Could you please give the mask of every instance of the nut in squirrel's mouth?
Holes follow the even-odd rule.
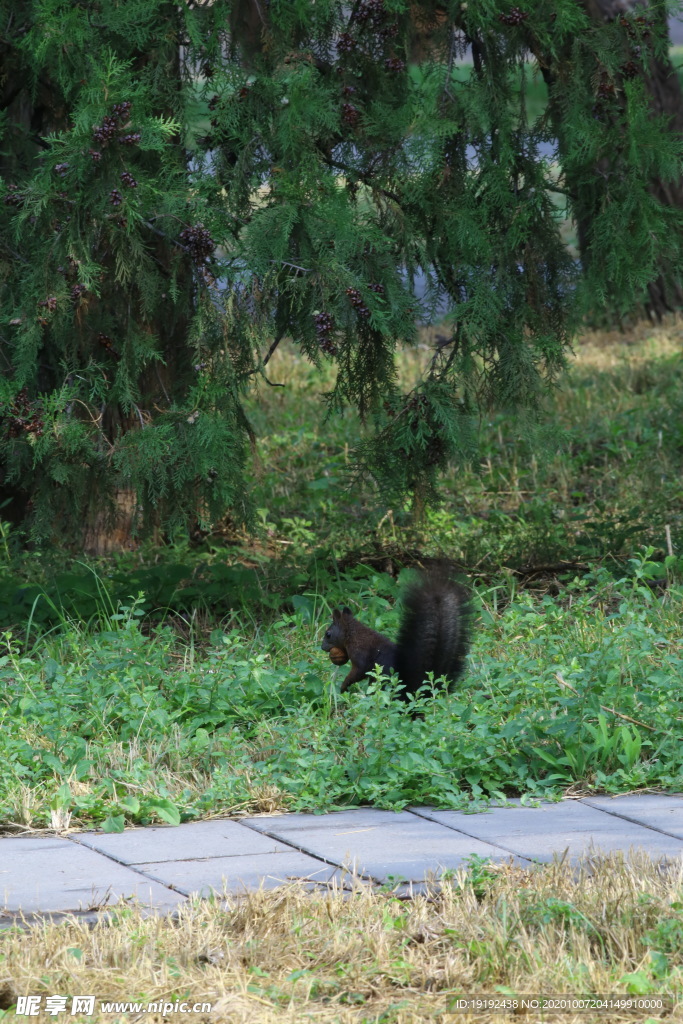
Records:
[[[333,664],[338,665],[344,665],[348,660],[348,655],[344,649],[337,647],[332,647],[329,652],[329,657]]]

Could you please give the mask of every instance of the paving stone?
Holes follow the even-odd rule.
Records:
[[[419,891],[426,879],[437,877],[446,868],[458,868],[472,853],[500,860],[512,857],[519,862],[546,861],[567,851],[573,861],[592,852],[639,849],[656,858],[683,858],[683,795],[642,794],[612,798],[594,797],[528,807],[515,800],[512,805],[477,814],[421,808],[397,813],[366,808],[323,815],[299,814],[254,817],[241,821],[217,820],[129,831],[122,834],[83,833],[70,837],[9,837],[0,839],[0,927],[11,925],[18,910],[37,921],[41,914],[79,913],[83,917],[97,917],[88,908],[132,896],[155,910],[171,910],[189,894],[274,887],[293,878],[309,879],[309,884],[348,883],[343,866],[380,881],[392,881],[407,895]]]
[[[165,909],[173,907],[184,900],[181,895],[93,851],[63,838],[23,837],[10,837],[0,840],[0,906],[12,911],[38,912],[84,910],[104,902],[109,894],[106,905],[111,906],[121,898],[134,896],[142,903]]]
[[[73,836],[79,843],[104,853],[125,864],[143,865],[151,862],[178,861],[219,857],[255,855],[288,851],[289,847],[257,832],[233,820],[222,819],[189,823],[176,826],[162,826],[128,830],[121,833],[80,833]]]
[[[26,930],[36,925],[46,921],[50,923],[61,923],[67,921],[78,921],[91,927],[105,920],[109,920],[110,914],[106,911],[60,911],[42,912],[6,911],[0,910],[0,930],[6,931],[12,929]],[[155,910],[147,910],[147,915],[156,914]]]
[[[324,814],[302,813],[281,813],[253,816],[243,819],[249,826],[263,832],[274,833],[274,826],[277,825],[278,834],[284,835],[298,832],[304,829],[310,832],[328,832],[331,828],[341,835],[361,829],[383,826],[389,823],[397,823],[406,817],[406,812],[396,812],[366,807],[349,810],[334,811]]]
[[[339,885],[343,885],[343,873],[340,869],[285,846],[284,852],[243,856],[214,857],[209,859],[166,861],[145,864],[145,872],[162,883],[172,885],[185,895],[196,894],[207,896],[213,891],[220,893],[224,891],[238,892],[246,889],[273,888],[290,880],[298,878],[323,885],[335,879]]]
[[[414,813],[485,841],[499,841],[501,837],[523,835],[529,832],[551,836],[557,832],[590,832],[596,830],[606,831],[623,829],[623,823],[599,810],[585,805],[581,801],[567,800],[558,803],[544,802],[537,807],[523,806],[519,800],[513,800],[508,806],[494,807],[486,811],[468,814],[461,811],[414,807],[409,809]]]
[[[594,851],[610,852],[634,849],[646,850],[653,858],[683,856],[683,841],[606,813],[578,801],[564,801],[556,804],[543,804],[538,807],[516,806],[494,808],[485,813],[470,815],[455,811],[416,808],[415,812],[437,822],[494,844],[521,857],[531,858],[537,861],[548,861],[566,851],[573,860]]]
[[[583,802],[590,806],[644,825],[654,829],[658,829],[670,835],[683,839],[683,795],[643,794],[612,797],[596,797],[584,798]]]
[[[661,858],[670,859],[683,857],[683,843],[673,837],[669,837],[643,828],[639,833],[634,833],[633,826],[617,833],[613,830],[585,832],[559,832],[552,835],[530,833],[524,836],[515,837],[506,842],[507,849],[521,856],[527,856],[539,862],[551,861],[556,855],[561,856],[566,852],[571,860],[578,860],[592,853],[599,853],[643,851],[656,860]]]
[[[466,859],[474,854],[485,857],[506,856],[490,844],[468,836],[459,836],[454,831],[405,811],[399,813],[362,808],[357,810],[336,812],[323,816],[307,814],[288,814],[247,819],[252,826],[293,844],[304,851],[382,881],[401,879],[418,882],[430,876],[438,876],[443,870],[461,867]]]

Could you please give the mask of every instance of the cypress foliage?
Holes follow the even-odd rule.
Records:
[[[123,532],[161,522],[172,530],[194,520],[207,524],[230,508],[239,517],[245,515],[242,474],[246,438],[232,347],[225,344],[225,321],[217,312],[211,290],[215,242],[210,233],[211,210],[192,180],[191,155],[185,145],[194,77],[190,64],[192,12],[164,0],[88,3],[2,1],[0,9],[5,55],[3,142],[0,169],[4,202],[0,206],[0,340],[2,359],[0,451],[4,493],[24,499],[35,537],[48,538],[60,532],[78,535],[83,525],[106,536],[122,507],[128,513]]]
[[[226,510],[248,519],[243,474],[249,431],[239,400],[281,338],[290,335],[311,360],[335,359],[339,371],[329,406],[356,405],[373,429],[357,460],[392,500],[412,489],[423,499],[448,461],[473,451],[477,417],[489,406],[536,409],[544,389],[555,377],[579,315],[596,306],[619,312],[634,307],[664,264],[680,269],[680,214],[660,204],[647,182],[677,177],[681,142],[650,111],[637,69],[664,40],[654,29],[625,60],[623,25],[594,23],[577,0],[517,7],[504,0],[448,3],[400,0],[220,0],[199,6],[154,0],[0,0],[3,63],[0,171],[0,415],[0,449],[5,493],[25,495],[35,536],[49,536],[58,518],[100,509],[122,491],[134,493],[139,522],[177,528],[195,517],[207,525]],[[393,372],[396,345],[415,340],[415,323],[447,304],[447,331],[424,379],[410,395],[400,395]],[[530,124],[525,105],[529,50],[553,72],[549,110]],[[591,224],[581,273],[558,232],[563,203]],[[596,167],[601,168],[610,186],[590,195]]]

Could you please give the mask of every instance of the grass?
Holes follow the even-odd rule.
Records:
[[[104,922],[92,928],[74,919],[59,924],[43,923],[27,931],[16,928],[2,935],[4,983],[0,984],[0,1005],[10,1006],[21,993],[50,996],[97,993],[95,1019],[131,1019],[131,1014],[106,1014],[100,1001],[211,1003],[212,1012],[191,1014],[194,1021],[230,1020],[231,1024],[315,1021],[342,1024],[406,1024],[433,1019],[486,1022],[510,1020],[510,1014],[454,1012],[458,998],[558,995],[631,997],[646,1000],[640,1012],[533,1014],[528,1019],[580,1024],[604,1021],[676,1019],[683,997],[683,878],[680,865],[665,871],[637,853],[628,859],[617,856],[596,860],[578,872],[559,862],[530,871],[473,860],[469,871],[454,872],[440,887],[405,902],[352,881],[350,892],[310,893],[300,885],[195,903],[182,907],[177,918],[144,918],[135,907],[112,910],[113,928]],[[160,1022],[161,1012],[144,1018]]]
[[[508,606],[497,614],[498,588],[481,588],[482,616],[463,689],[446,698],[429,690],[418,701],[424,717],[409,717],[384,684],[370,683],[343,697],[316,641],[327,616],[321,600],[317,614],[284,614],[250,638],[237,631],[219,632],[201,650],[181,649],[170,627],[146,636],[132,614],[114,629],[49,636],[29,656],[10,646],[0,672],[5,680],[4,728],[0,734],[0,810],[6,829],[96,822],[115,832],[130,822],[179,821],[217,814],[372,804],[397,809],[413,802],[456,807],[511,795],[558,796],[568,788],[616,792],[646,787],[683,787],[683,749],[679,743],[683,704],[678,681],[683,671],[683,651],[680,636],[680,589],[672,585],[662,601],[644,582],[649,563],[634,559],[633,574],[616,581],[601,569],[565,587],[563,603],[525,593],[504,596]],[[391,632],[397,613],[388,600],[398,588],[388,577],[366,570],[330,587],[329,598],[353,592],[368,621]]]
[[[353,414],[326,422],[317,396],[326,388],[326,377],[288,352],[278,353],[269,365],[271,379],[286,385],[285,389],[262,388],[249,413],[264,444],[262,453],[264,472],[256,484],[256,498],[275,533],[286,522],[309,530],[308,546],[327,545],[342,554],[353,540],[367,548],[368,533],[384,548],[397,545],[443,548],[466,566],[492,570],[544,562],[626,557],[648,543],[665,555],[667,524],[680,552],[683,539],[681,508],[681,442],[683,363],[680,356],[683,327],[675,322],[660,328],[638,325],[625,333],[597,332],[578,341],[568,373],[548,399],[544,417],[537,427],[504,410],[482,423],[479,458],[470,466],[457,466],[442,483],[442,508],[432,511],[422,529],[412,534],[404,509],[388,510],[369,485],[343,490],[350,453],[362,430]],[[405,354],[400,365],[401,384],[411,387],[425,370],[430,354],[428,346],[438,329],[424,330],[422,347]],[[289,543],[306,548],[306,536],[293,536],[291,525]]]
[[[415,802],[462,808],[521,794],[554,798],[569,792],[683,789],[681,597],[681,393],[680,326],[639,329],[624,337],[597,334],[580,341],[561,390],[550,395],[546,417],[554,444],[534,454],[521,422],[501,416],[482,426],[481,462],[455,470],[442,484],[443,503],[416,526],[405,509],[385,509],[368,481],[351,491],[345,479],[347,460],[361,428],[352,415],[324,420],[319,395],[324,385],[309,365],[283,350],[268,369],[286,388],[265,390],[248,410],[262,440],[253,478],[260,525],[254,539],[234,537],[232,550],[210,541],[196,549],[142,550],[113,561],[75,565],[30,557],[10,559],[0,590],[15,625],[4,633],[0,670],[0,825],[7,830],[99,824],[115,832],[128,823],[177,822],[205,816],[374,804],[393,809]],[[340,696],[338,675],[318,646],[333,606],[346,602],[373,627],[394,636],[398,624],[401,581],[391,576],[417,552],[445,553],[468,568],[479,612],[468,675],[449,698],[428,687],[419,702],[423,717],[408,717],[383,683],[370,682]],[[428,350],[403,354],[400,370],[406,384],[422,371]],[[9,556],[13,537],[4,533]]]

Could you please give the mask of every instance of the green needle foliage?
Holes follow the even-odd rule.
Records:
[[[487,407],[535,409],[561,364],[578,317],[587,309],[630,310],[665,266],[680,266],[680,215],[647,187],[679,175],[680,144],[663,119],[651,116],[643,75],[667,43],[660,25],[640,14],[598,25],[578,0],[515,7],[504,0],[472,3],[394,0],[284,0],[173,4],[160,0],[0,0],[0,26],[4,76],[0,81],[0,355],[0,453],[5,491],[29,518],[36,538],[103,522],[103,513],[127,512],[126,530],[163,525],[172,532],[194,521],[205,527],[229,509],[236,520],[250,519],[244,471],[251,430],[240,403],[280,339],[290,335],[312,361],[334,359],[338,369],[330,407],[357,406],[370,429],[357,454],[358,470],[375,478],[385,499],[414,492],[421,503],[449,462],[472,454],[478,417]],[[408,395],[399,391],[393,370],[396,344],[415,341],[415,321],[447,309],[446,333],[424,377]],[[547,110],[529,120],[525,96],[531,51],[546,74],[550,89]],[[567,213],[579,215],[588,247],[580,269],[558,230]]]

